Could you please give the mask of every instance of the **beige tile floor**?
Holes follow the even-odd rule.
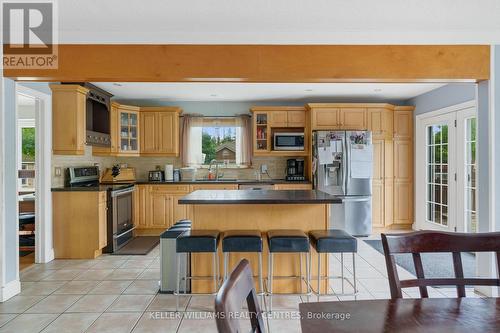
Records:
[[[159,248],[145,256],[114,256],[104,255],[94,260],[56,260],[49,263],[34,265],[21,272],[22,292],[5,303],[0,303],[0,332],[130,332],[217,332],[212,313],[213,305],[213,297],[181,297],[181,313],[175,313],[175,299],[172,295],[158,294],[159,264]],[[352,300],[390,298],[389,288],[383,256],[360,239],[358,253],[356,257],[356,269],[359,292],[357,296],[345,296],[335,295],[321,298],[330,301],[347,301]],[[270,332],[300,332],[300,324],[298,318],[298,304],[307,298],[295,296],[275,296],[273,300],[273,313],[265,319]],[[431,288],[430,297],[455,297],[455,289]],[[330,259],[331,272],[337,274],[341,271],[340,256],[332,255]],[[352,278],[352,260],[350,255],[345,255],[344,267],[346,276]],[[335,294],[341,293],[341,284],[335,279],[331,284],[331,291]],[[405,290],[404,297],[418,297],[418,290]],[[400,268],[399,272],[402,279],[412,277],[410,273]],[[468,296],[481,297],[468,288]],[[248,327],[248,321],[242,321],[242,327]],[[346,285],[346,293],[353,289]],[[311,301],[317,300],[312,296]],[[267,301],[264,306],[267,310]]]

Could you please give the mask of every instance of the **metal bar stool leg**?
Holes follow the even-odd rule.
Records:
[[[214,288],[214,292],[217,292],[218,287],[217,289],[218,284],[217,279],[218,272],[217,271],[217,254],[215,251],[213,254],[213,276]]]
[[[353,265],[353,278],[354,282],[353,280],[354,293],[357,293],[357,287],[356,276],[355,259],[355,252],[352,253]]]
[[[344,266],[343,253],[341,253],[341,280],[342,294],[344,294],[345,293],[344,288]]]
[[[320,298],[321,288],[321,254],[322,253],[318,252],[318,263],[317,280],[317,300],[319,303]]]
[[[301,253],[299,253],[299,268],[300,286],[300,293],[303,293],[303,283],[302,279],[303,275],[302,263],[303,259],[303,254]]]
[[[176,254],[177,268],[176,289],[176,312],[180,311],[179,310],[179,300],[180,294],[179,296],[180,290],[179,291],[180,282],[180,273],[181,275],[180,268],[180,254],[178,253]],[[186,288],[185,291],[186,293]]]
[[[258,267],[259,283],[259,287],[261,295],[261,308],[264,308],[264,286],[263,282],[262,265],[262,252],[259,252],[258,257]]]
[[[224,269],[223,276],[225,281],[227,278],[227,272],[228,266],[229,254],[228,252],[224,252]]]
[[[271,252],[269,253],[268,264],[269,268],[268,269],[268,283],[269,301],[269,312],[272,312],[272,299],[273,279],[273,253]]]
[[[309,252],[305,254],[306,258],[306,280],[307,288],[306,286],[307,294],[307,302],[311,301],[310,300],[309,296],[310,292],[310,271],[311,267],[310,263],[311,259],[310,256],[310,252]],[[302,284],[302,279],[301,282]]]

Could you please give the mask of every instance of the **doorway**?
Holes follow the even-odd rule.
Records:
[[[477,114],[475,105],[471,103],[465,103],[456,106],[416,116],[416,228],[420,229],[465,232],[477,232],[477,197],[478,193],[477,180]]]
[[[18,93],[16,97],[17,121],[17,161],[18,179],[17,183],[18,203],[18,219],[19,227],[18,231],[19,243],[19,263],[20,271],[35,263],[35,220],[36,213],[35,206],[36,194],[35,196],[36,170],[36,128],[35,123],[37,98],[23,93]]]
[[[36,89],[32,89],[16,82],[16,117],[17,135],[16,140],[17,178],[19,240],[19,267],[20,271],[34,263],[45,263],[51,261],[54,257],[52,242],[52,208],[50,186],[51,188],[51,175],[50,171],[51,159],[51,99],[49,95]]]

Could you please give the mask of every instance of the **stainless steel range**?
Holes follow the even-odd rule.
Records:
[[[93,187],[97,191],[107,191],[107,245],[103,250],[104,252],[111,253],[115,252],[129,242],[134,237],[133,230],[135,229],[133,221],[133,194],[135,187],[133,183],[123,184],[104,185],[99,183],[99,176],[100,174],[98,166],[89,166],[87,167],[71,167],[66,170],[66,185],[73,187],[85,187],[92,191]]]

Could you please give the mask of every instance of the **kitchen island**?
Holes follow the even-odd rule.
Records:
[[[319,191],[309,190],[283,190],[279,191],[253,190],[197,190],[179,199],[178,203],[192,206],[191,212],[192,228],[197,230],[210,229],[215,229],[221,232],[238,229],[253,229],[260,230],[263,234],[264,247],[263,258],[263,275],[267,278],[267,241],[264,234],[270,229],[300,229],[306,233],[311,230],[328,228],[329,214],[328,205],[341,202],[339,198]],[[274,274],[278,276],[298,275],[300,270],[298,255],[290,253],[275,254]],[[212,264],[208,254],[192,254],[191,271],[194,276],[207,276],[211,274]],[[273,292],[299,292],[301,286],[298,280],[281,280],[275,279]],[[253,253],[240,253],[230,255],[229,269],[233,269],[241,258],[246,258],[250,260],[254,274],[258,272],[257,255]],[[211,282],[195,280],[192,284],[193,291],[198,292],[211,291]],[[311,247],[312,262],[312,272],[317,272],[317,255]],[[322,259],[323,275],[328,269],[327,259],[325,255]],[[219,255],[222,276],[222,254],[220,248]],[[323,292],[327,284],[326,280],[321,287]],[[312,286],[316,289],[317,283],[313,279]],[[302,269],[305,275],[305,261]]]

